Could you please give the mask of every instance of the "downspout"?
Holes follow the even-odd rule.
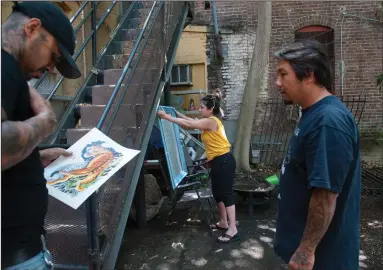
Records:
[[[341,59],[340,64],[340,68],[341,86],[341,94],[343,97],[344,91],[344,72],[345,72],[343,56],[343,21],[345,17],[344,14],[344,10],[341,9],[342,21],[341,20],[340,31],[340,55]]]
[[[220,62],[221,63],[223,59],[222,53],[222,49],[221,42],[222,38],[220,35],[218,27],[218,23],[217,14],[216,5],[215,1],[211,1],[212,9],[213,20],[214,32],[214,36],[216,47],[216,53]]]
[[[217,14],[215,1],[211,1],[212,5],[212,11],[214,26],[214,31],[215,35],[218,35],[219,34],[218,25]]]

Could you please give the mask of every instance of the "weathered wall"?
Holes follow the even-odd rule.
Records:
[[[190,65],[191,71],[192,85],[171,86],[170,91],[194,90],[206,90],[207,86],[207,59],[206,55],[207,33],[207,26],[192,26],[188,25],[184,30],[180,39],[175,58],[174,66],[184,64]],[[197,111],[200,104],[199,99],[205,95],[195,94],[182,94],[184,101],[181,108],[188,108],[190,99],[193,99]]]
[[[383,27],[382,23],[347,16],[342,19],[340,8],[344,6],[347,13],[362,16],[376,20],[382,20],[382,10],[379,2],[366,1],[343,2],[339,1],[325,2],[309,1],[289,2],[273,2],[272,19],[272,32],[270,48],[270,60],[267,92],[266,96],[273,97],[278,96],[278,92],[275,86],[275,71],[276,61],[272,54],[284,45],[293,41],[295,31],[305,26],[312,25],[324,25],[334,29],[335,71],[335,91],[337,95],[345,95],[366,94],[368,101],[360,125],[361,132],[366,135],[375,133],[377,128],[383,129],[383,98],[376,85],[376,75],[382,72],[383,54]],[[206,10],[202,7],[197,7],[193,24],[209,25],[207,55],[209,59],[208,72],[208,80],[209,88],[222,87],[226,95],[226,107],[228,119],[237,120],[239,108],[254,46],[257,18],[257,2],[247,2],[217,1],[218,22],[222,36],[223,49],[229,52],[222,65],[214,61],[215,49],[214,43],[211,10]],[[342,54],[345,65],[343,92],[340,81],[339,63],[341,59],[341,39],[343,43]],[[341,38],[341,24],[343,33]]]
[[[294,32],[302,27],[310,25],[322,25],[330,27],[334,29],[335,66],[335,93],[338,95],[353,95],[366,94],[368,103],[365,108],[360,124],[361,133],[368,134],[373,133],[378,128],[382,129],[383,125],[383,97],[376,85],[376,76],[383,71],[383,22],[375,22],[347,16],[343,17],[340,11],[341,7],[344,7],[346,13],[353,14],[373,19],[378,19],[382,20],[381,16],[382,12],[381,7],[377,1],[360,1],[346,2],[335,1],[331,2],[273,2],[273,11],[271,49],[271,53],[282,46],[287,42],[294,39]],[[341,80],[339,65],[341,58],[341,41],[342,43],[342,54],[345,67],[343,92],[342,94]],[[275,80],[275,72],[270,72],[269,85],[273,85]],[[273,69],[276,63],[275,59],[270,54],[270,68]],[[271,92],[276,95],[276,87],[270,87]],[[341,26],[342,28],[342,38],[341,35]]]
[[[175,58],[175,64],[193,64],[206,63],[206,56],[205,52],[206,48],[206,38],[207,26],[194,26],[188,25],[184,30],[180,39]]]

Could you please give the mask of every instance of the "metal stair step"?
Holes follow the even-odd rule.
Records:
[[[122,69],[109,69],[107,70],[102,71],[103,79],[103,84],[107,86],[110,85],[116,85],[122,73]],[[126,78],[129,76],[125,76],[125,81],[124,79],[123,84],[127,83],[126,82]]]
[[[81,128],[93,128],[98,124],[105,109],[106,105],[85,105],[80,107],[81,123]],[[119,109],[115,118],[113,122],[113,127],[136,127],[136,119],[135,117],[136,113],[135,109],[135,105],[131,104],[122,104]],[[105,123],[109,123],[111,118],[112,113],[116,107],[113,104],[106,118]]]
[[[147,7],[146,7],[139,9],[139,16],[142,18],[147,18],[147,16],[148,16],[151,9],[151,6]]]
[[[113,91],[115,87],[115,85],[96,85],[98,86],[93,86],[91,87],[92,95],[92,104],[95,105],[105,105],[108,103]],[[128,90],[129,92],[125,95],[125,99],[122,104],[135,104],[133,91],[130,87]],[[114,104],[118,101],[120,96],[122,92],[121,91],[124,86],[125,88],[125,84],[122,84],[113,103]]]
[[[147,68],[141,68],[137,67],[134,72],[133,76],[130,82],[130,84],[139,84],[143,82],[150,83],[154,82],[159,76],[159,72],[157,69]],[[108,69],[101,72],[100,77],[102,77],[103,84],[106,85],[113,85],[117,83],[122,73],[122,69]],[[123,82],[124,83],[126,83],[126,78],[127,80],[129,74],[129,70]]]
[[[139,27],[143,20],[140,15],[140,17],[136,18],[130,18],[125,20],[122,25],[122,28],[126,29],[141,28]]]
[[[141,104],[145,104],[147,96],[154,92],[155,88],[155,85],[150,83],[141,83],[139,84],[130,84],[127,90],[128,91],[125,96],[125,101],[123,101],[123,104],[134,104],[132,103]],[[109,100],[114,89],[115,85],[100,85],[96,86],[92,86],[92,105],[106,105]],[[121,88],[119,92],[114,100],[114,104],[117,102],[121,94]],[[124,88],[124,85],[120,86]]]
[[[136,39],[136,38],[139,33],[141,29],[135,28],[131,29],[121,29],[121,39],[117,41],[130,41]]]
[[[129,58],[130,54],[115,54],[113,55],[105,55],[103,58],[103,62],[101,68],[105,70],[108,69],[123,69],[127,63]],[[148,61],[151,57],[151,53],[144,50],[141,56],[140,56],[141,61]],[[137,61],[137,54],[133,57],[133,61]]]
[[[135,42],[135,40],[128,40],[124,41],[115,41],[112,43],[110,48],[111,48],[110,52],[114,52],[111,54],[130,54],[134,46]],[[152,51],[153,46],[156,44],[156,40],[152,39],[148,39],[144,50],[143,49],[143,54]],[[142,43],[140,43],[140,46],[142,46]]]
[[[136,128],[112,128],[107,135],[113,140],[123,146],[130,147],[134,141],[134,137],[137,133]],[[83,128],[77,129],[67,129],[66,133],[67,141],[68,144],[73,144],[76,142],[85,135],[92,129],[90,128]]]

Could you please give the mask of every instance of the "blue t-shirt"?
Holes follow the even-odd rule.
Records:
[[[275,252],[287,262],[299,246],[306,224],[311,193],[311,188],[322,188],[339,193],[333,218],[327,231],[316,249],[314,269],[323,270],[350,270],[359,269],[360,223],[361,174],[360,165],[359,140],[358,128],[350,111],[336,96],[328,96],[303,111],[301,119],[290,141],[289,147],[281,168],[280,177],[280,193],[278,197],[278,209],[276,235],[274,246]]]

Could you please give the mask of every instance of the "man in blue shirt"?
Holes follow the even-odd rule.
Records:
[[[274,245],[275,252],[289,265],[289,269],[350,270],[359,269],[361,177],[358,128],[350,111],[338,98],[330,93],[332,83],[330,67],[328,58],[320,43],[312,40],[307,40],[290,45],[277,52],[276,56],[279,61],[277,69],[278,78],[276,83],[285,102],[301,105],[302,115],[300,121],[293,134],[280,173],[280,193],[278,197],[278,207],[276,237]]]

